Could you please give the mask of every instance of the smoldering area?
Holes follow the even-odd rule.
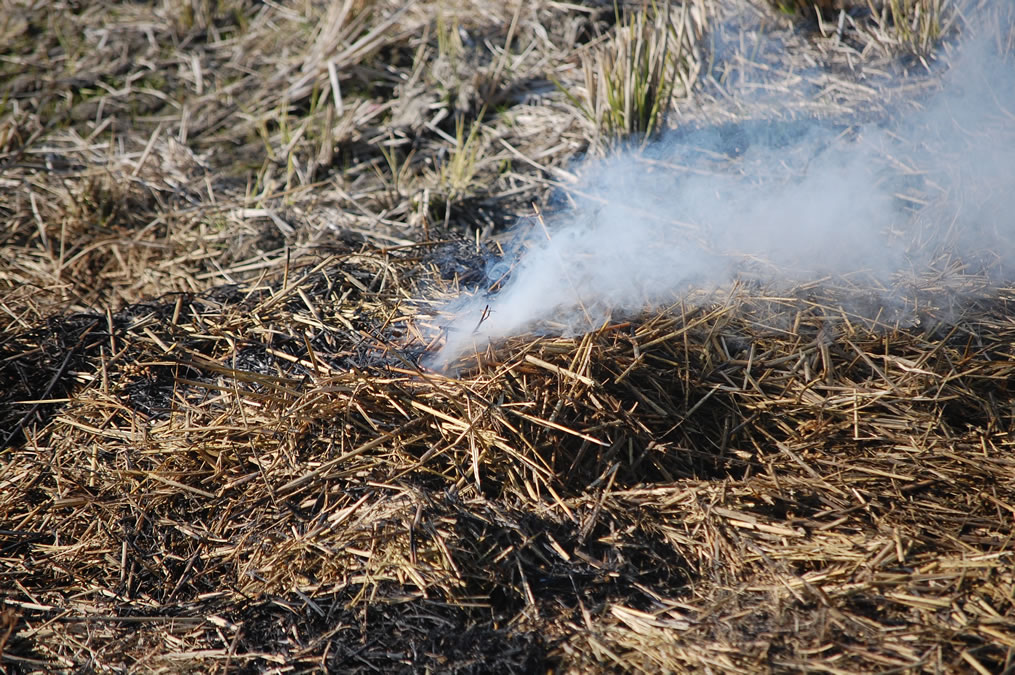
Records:
[[[750,119],[716,125],[695,123],[674,129],[649,142],[634,143],[603,158],[588,158],[575,164],[576,183],[562,188],[547,213],[521,219],[502,241],[503,255],[488,260],[485,278],[441,309],[443,344],[428,363],[440,370],[496,341],[523,333],[577,335],[600,328],[606,322],[678,306],[692,291],[709,293],[733,286],[784,293],[803,284],[832,283],[857,289],[854,303],[847,292],[842,304],[874,321],[904,326],[919,321],[913,289],[930,276],[944,288],[952,276],[980,276],[992,284],[1011,279],[1015,253],[1015,76],[1010,52],[993,13],[1006,10],[997,5],[981,15],[966,17],[949,47],[947,62],[931,64],[940,83],[930,95],[898,104],[889,116],[874,119],[797,117]],[[749,99],[758,95],[744,85],[738,94]],[[961,297],[961,283],[947,290]],[[791,96],[809,96],[803,86]]]

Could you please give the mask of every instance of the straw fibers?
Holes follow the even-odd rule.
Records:
[[[333,6],[171,2],[73,7],[85,32],[71,31],[59,12],[15,2],[24,20],[0,20],[8,45],[0,74],[0,668],[7,672],[829,672],[1011,672],[1015,665],[1015,291],[999,277],[942,253],[927,270],[886,289],[861,273],[774,288],[745,281],[688,293],[666,308],[614,318],[576,338],[531,331],[465,354],[445,373],[424,365],[441,340],[445,302],[482,281],[505,224],[566,187],[575,154],[610,144],[552,80],[577,92],[585,76],[561,45],[600,49],[613,35],[613,8],[559,3],[450,3],[439,19],[431,4],[344,2]],[[765,26],[788,45],[784,57],[748,49],[729,68],[766,72],[765,87],[817,73],[794,69],[803,58],[842,84],[848,59],[865,59],[869,79],[798,105],[844,117],[918,99],[947,64],[947,49],[927,57],[871,14],[852,9],[838,37],[835,12],[798,18],[762,3],[699,3],[716,34]],[[739,106],[703,66],[691,91],[671,104],[673,120]],[[481,131],[456,135],[454,119],[472,116]],[[771,102],[740,109],[765,117]],[[919,208],[946,208],[933,194]]]

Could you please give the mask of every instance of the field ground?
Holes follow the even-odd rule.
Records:
[[[972,259],[934,250],[929,267],[901,281],[905,321],[863,273],[775,287],[751,282],[689,291],[667,310],[620,318],[577,338],[522,334],[463,357],[453,378],[423,365],[440,340],[442,302],[479,285],[519,217],[561,218],[587,159],[683,129],[717,129],[729,142],[721,159],[736,163],[741,129],[778,130],[815,117],[849,132],[923,110],[975,20],[1000,58],[1012,58],[1015,22],[1006,3],[899,0],[768,4],[759,0],[688,0],[684,3],[530,2],[162,0],[158,3],[0,0],[0,669],[9,672],[974,672],[1015,673],[1015,327],[999,249]],[[962,228],[979,198],[934,184],[906,157],[892,157],[912,219]],[[1012,112],[1001,109],[993,139],[1012,142]],[[1011,213],[975,212],[1010,233]]]

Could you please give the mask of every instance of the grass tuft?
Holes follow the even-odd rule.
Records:
[[[897,50],[908,52],[922,58],[929,56],[942,36],[947,32],[955,17],[954,9],[950,0],[883,0],[879,9],[872,1],[868,0],[874,19],[881,40]]]
[[[661,127],[674,95],[689,95],[700,69],[695,46],[702,33],[700,22],[702,5],[653,3],[641,9],[621,16],[619,8],[614,38],[582,56],[584,87],[580,99],[573,99],[599,131],[615,140],[635,135],[649,137]]]
[[[464,118],[460,116],[456,119],[455,128],[454,144],[449,150],[449,158],[442,167],[440,174],[440,185],[447,192],[448,200],[453,202],[466,196],[473,187],[478,168],[478,161],[482,152],[481,122],[474,122],[466,133],[466,124]]]

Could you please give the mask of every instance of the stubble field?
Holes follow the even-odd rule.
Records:
[[[962,672],[1001,673],[1015,670],[1015,323],[1011,320],[1015,107],[991,66],[962,71],[963,45],[976,38],[991,63],[1013,68],[1015,20],[1006,2],[927,0],[798,3],[733,0],[639,3],[168,0],[155,3],[0,1],[0,668],[7,672]],[[901,243],[890,274],[869,265],[816,275],[779,256],[796,235],[751,222],[730,238],[767,240],[705,283],[686,282],[637,306],[590,303],[574,271],[604,266],[580,245],[553,248],[586,203],[611,214],[613,196],[590,189],[586,177],[620,154],[639,185],[677,185],[691,174],[817,206],[800,232],[817,231],[844,207],[836,182],[808,183],[825,148],[850,148],[879,137],[875,182],[893,213],[875,225]],[[545,293],[562,299],[515,330],[483,333],[507,313],[497,294],[533,268],[521,261],[542,237],[565,272]],[[667,223],[636,259],[658,262],[674,239],[715,247],[717,224],[685,221],[636,197],[628,230],[643,217]],[[973,123],[953,104],[972,91],[987,93]],[[450,302],[464,293],[484,300],[459,316]],[[695,165],[674,163],[671,147],[694,148]],[[589,325],[561,327],[576,306]],[[811,151],[813,129],[832,135]],[[826,256],[856,262],[847,249]]]

